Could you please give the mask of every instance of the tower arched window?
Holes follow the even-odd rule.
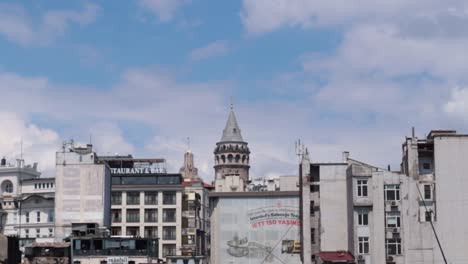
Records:
[[[2,184],[2,191],[6,193],[12,193],[13,191],[13,185],[11,181],[7,180],[5,180]]]
[[[225,163],[226,162],[226,158],[225,155],[222,155],[221,157],[222,163]]]
[[[243,155],[242,158],[242,163],[245,163],[246,159],[246,155]]]
[[[235,162],[238,163],[239,163],[240,159],[240,155],[238,153],[235,157]]]
[[[229,154],[227,158],[228,158],[228,162],[231,163],[232,163],[233,159],[233,155],[231,154]]]
[[[219,164],[219,156],[216,156],[216,161],[215,159],[216,164]]]

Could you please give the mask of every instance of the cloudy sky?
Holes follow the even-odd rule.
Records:
[[[234,0],[230,1],[192,0],[76,1],[29,1],[1,0],[0,5],[0,152],[12,163],[20,154],[22,140],[26,163],[38,162],[45,176],[54,176],[54,158],[63,141],[71,139],[84,144],[91,138],[99,155],[132,153],[136,157],[165,157],[169,171],[176,171],[181,165],[187,137],[191,137],[191,145],[201,174],[208,182],[213,179],[213,148],[220,137],[228,115],[230,96],[234,98],[236,114],[244,137],[251,147],[251,175],[258,177],[296,173],[295,139],[300,138],[310,150],[313,161],[339,161],[343,150],[351,151],[351,157],[376,165],[398,167],[401,155],[401,143],[415,125],[418,137],[424,137],[430,129],[455,129],[466,133],[468,129],[468,2],[460,0],[348,0]]]

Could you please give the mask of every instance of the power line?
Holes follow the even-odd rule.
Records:
[[[442,246],[440,242],[436,231],[432,221],[432,211],[433,210],[429,211],[426,205],[426,201],[423,198],[422,194],[419,188],[418,182],[415,183],[420,197],[423,202],[423,204],[425,208],[426,213],[430,213],[430,216],[429,221],[431,225],[433,232],[439,247],[443,258],[445,263],[446,264],[448,263],[443,250]]]
[[[272,249],[268,252],[267,256],[265,256],[264,260],[260,263],[263,264],[265,262],[271,253],[279,244],[287,234],[294,225],[289,225],[291,226],[287,229],[283,235],[278,241]],[[274,255],[273,256],[275,257],[281,261],[281,262],[285,264],[285,263]]]

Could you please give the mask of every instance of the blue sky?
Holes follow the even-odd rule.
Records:
[[[86,144],[90,136],[99,154],[133,154],[140,157],[166,157],[170,171],[181,167],[186,137],[190,137],[200,172],[207,181],[212,180],[212,151],[222,132],[228,113],[230,96],[234,98],[236,112],[244,138],[250,143],[253,178],[296,173],[294,141],[300,137],[309,148],[314,161],[339,161],[342,151],[350,151],[352,157],[380,166],[399,166],[401,143],[415,125],[418,136],[423,137],[430,129],[449,128],[465,132],[468,108],[467,70],[468,62],[468,4],[460,0],[370,1],[248,0],[226,1],[176,0],[94,1],[4,1],[0,3],[0,106],[0,117],[4,125],[0,137],[1,154],[13,161],[19,154],[19,146],[22,139],[27,162],[39,162],[45,175],[53,175],[54,152],[59,149],[62,141],[72,138]]]

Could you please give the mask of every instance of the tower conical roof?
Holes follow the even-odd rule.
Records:
[[[243,137],[242,139],[241,131],[237,122],[232,105],[231,104],[231,108],[229,116],[224,131],[223,129],[223,134],[220,142],[228,142],[232,141],[237,142],[244,142]]]

